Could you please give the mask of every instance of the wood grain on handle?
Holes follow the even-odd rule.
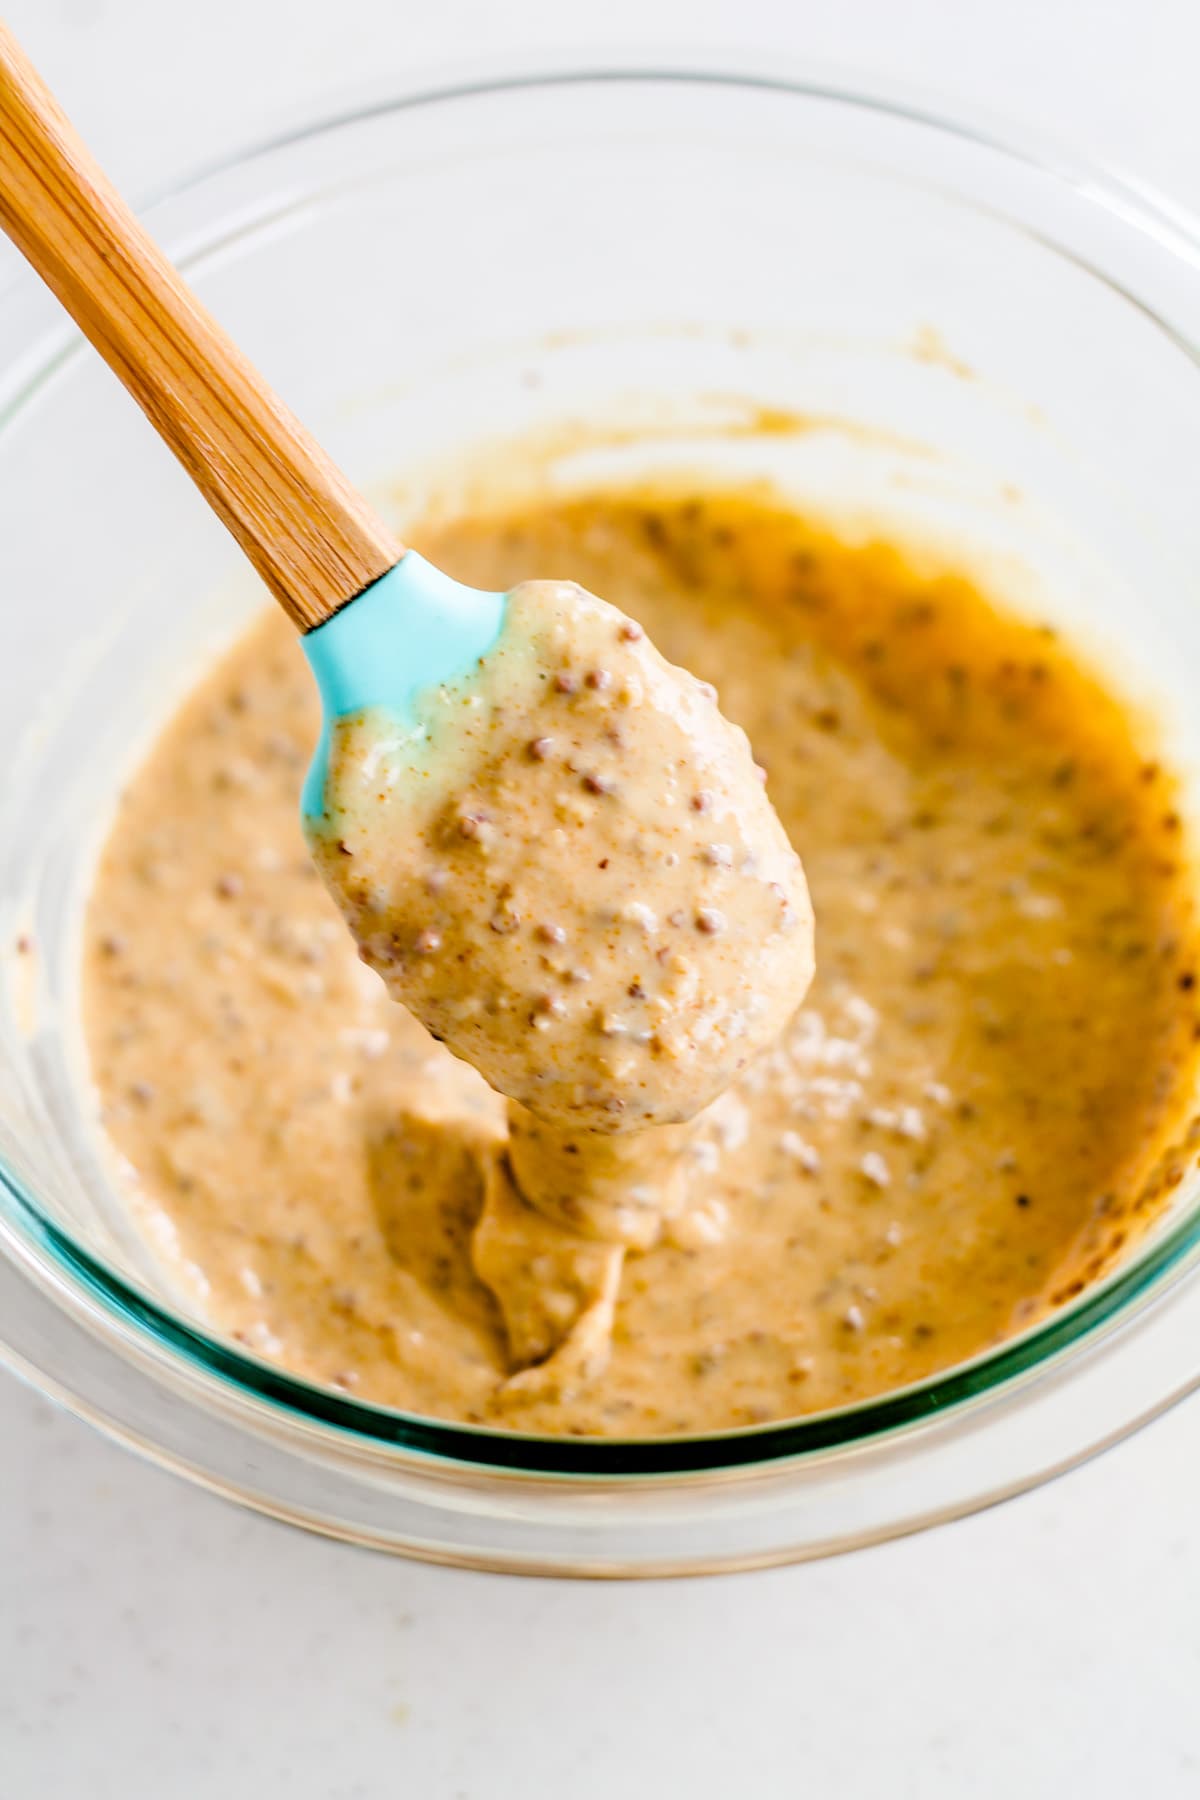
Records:
[[[91,157],[8,29],[0,22],[0,224],[145,411],[293,621],[302,629],[314,628],[399,560],[403,547],[192,294]]]

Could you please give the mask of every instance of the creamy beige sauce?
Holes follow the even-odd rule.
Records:
[[[563,1351],[536,1379],[541,1391],[586,1369],[601,1369],[623,1262],[620,1248],[599,1258],[574,1241],[578,1236],[647,1250],[688,1202],[683,1124],[715,1099],[781,1031],[805,996],[813,971],[812,913],[800,862],[770,805],[744,732],[721,717],[714,688],[664,661],[639,624],[571,582],[529,581],[512,590],[497,643],[465,678],[424,695],[410,715],[374,709],[335,722],[320,816],[309,821],[310,848],[366,962],[427,1028],[510,1099],[507,1165],[494,1171],[472,1252],[475,1268],[500,1303],[517,1366]],[[559,1229],[523,1216],[522,1199]]]
[[[1005,1337],[1093,1277],[1170,1184],[1157,1168],[1185,1116],[1196,1073],[1195,945],[1187,874],[1168,782],[1139,752],[1128,716],[1044,631],[999,614],[963,580],[922,578],[892,551],[851,549],[754,500],[613,494],[448,525],[418,541],[431,560],[484,587],[568,571],[619,603],[673,661],[712,681],[769,773],[768,795],[804,860],[817,917],[818,971],[809,996],[771,1049],[738,1069],[739,1033],[719,1032],[711,1093],[736,1076],[683,1137],[661,1138],[663,1178],[649,1181],[654,1230],[640,1228],[622,1155],[639,1134],[595,1134],[615,1087],[644,1094],[649,1143],[697,1104],[687,998],[701,1009],[720,981],[688,982],[670,958],[719,957],[725,934],[696,928],[697,906],[740,917],[721,884],[762,848],[757,826],[684,808],[686,752],[672,757],[680,838],[643,823],[661,852],[679,851],[681,922],[655,920],[668,949],[621,909],[639,898],[619,751],[614,688],[586,685],[595,647],[545,731],[496,732],[446,805],[509,806],[516,768],[543,808],[586,808],[580,841],[615,832],[624,887],[611,909],[604,1007],[578,1013],[569,942],[535,936],[580,865],[566,833],[527,891],[524,868],[488,867],[489,901],[508,883],[522,929],[490,934],[476,973],[516,1001],[503,1085],[541,1110],[506,1119],[504,1102],[393,1002],[356,954],[300,839],[296,800],[318,719],[306,669],[283,621],[264,619],[183,708],[125,794],[88,911],[86,1012],[105,1125],[153,1237],[220,1328],[303,1375],[416,1411],[550,1431],[646,1434],[744,1424],[854,1400],[943,1368]],[[456,920],[419,909],[400,920],[402,996],[418,1006],[470,1003],[472,985],[425,979],[421,931],[455,944]],[[416,832],[417,874],[471,872],[478,842],[435,807]],[[585,1216],[573,1209],[563,1132],[568,1117],[609,1148]],[[664,1041],[677,1032],[680,1059],[653,1046],[653,994],[665,996]],[[796,903],[783,899],[747,875],[750,908]],[[637,637],[604,646],[622,660],[650,654]],[[541,1199],[538,1212],[520,1200],[510,1169]],[[570,902],[598,905],[599,872]],[[396,977],[391,943],[374,959]]]
[[[372,710],[336,722],[321,815],[312,832],[313,853],[366,961],[431,1032],[511,1099],[576,1136],[623,1132],[692,1118],[776,1038],[804,996],[812,976],[812,918],[801,865],[766,796],[744,733],[721,717],[714,688],[666,662],[636,622],[569,582],[522,583],[509,595],[500,639],[472,674],[423,698],[414,720]]]

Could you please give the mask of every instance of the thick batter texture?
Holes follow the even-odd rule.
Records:
[[[1197,977],[1190,886],[1168,780],[1139,750],[1129,718],[1045,629],[1003,616],[964,580],[923,578],[891,550],[848,547],[759,500],[644,494],[599,494],[500,518],[464,519],[417,539],[429,558],[480,587],[568,573],[619,604],[672,660],[712,683],[768,773],[768,793],[807,871],[817,920],[817,979],[783,1035],[714,1101],[664,1159],[682,1189],[650,1235],[533,1213],[519,1201],[510,1170],[563,1171],[534,1114],[515,1113],[398,1006],[357,956],[299,836],[298,790],[317,727],[316,699],[289,626],[266,618],[195,692],[130,785],[102,863],[87,918],[86,1021],[106,1127],[147,1230],[219,1328],[305,1376],[418,1412],[555,1432],[649,1434],[743,1425],[855,1400],[942,1369],[1015,1331],[1091,1279],[1156,1204],[1195,1087]],[[699,883],[671,930],[670,958],[721,940],[698,913],[728,914],[707,889],[745,861],[735,820],[701,838],[688,824]],[[620,783],[620,757],[581,766],[571,722],[522,739],[520,749],[597,819]],[[638,955],[626,994],[591,1050],[652,1057]],[[513,978],[554,1000],[573,996],[571,956],[540,899],[546,938]],[[575,1358],[549,1381],[537,1366],[571,1328]],[[614,921],[623,950],[645,952],[646,920]]]
[[[811,913],[801,865],[766,797],[744,733],[720,715],[714,688],[664,661],[639,624],[572,583],[533,581],[511,592],[499,641],[470,675],[427,696],[415,721],[372,710],[337,721],[312,849],[366,961],[436,1037],[479,1070],[494,1088],[577,1136],[618,1133],[691,1118],[776,1039],[807,991],[813,970]]]
[[[510,1099],[507,1156],[493,1161],[472,1252],[476,1271],[500,1303],[516,1365],[543,1365],[521,1385],[559,1395],[602,1372],[609,1350],[626,1246],[649,1250],[688,1201],[686,1123],[713,1102],[791,1020],[813,977],[813,919],[802,867],[771,805],[744,732],[721,715],[715,688],[665,660],[637,622],[571,581],[525,581],[507,595],[499,639],[466,675],[424,693],[412,709],[371,708],[335,721],[318,811],[305,820],[311,850],[366,962],[426,1028]],[[602,1256],[581,1238],[610,1246]]]

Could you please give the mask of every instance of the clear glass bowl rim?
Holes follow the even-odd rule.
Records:
[[[554,1438],[425,1418],[350,1398],[305,1382],[190,1325],[113,1271],[42,1213],[35,1197],[0,1157],[0,1246],[15,1266],[118,1352],[128,1336],[221,1388],[293,1421],[373,1445],[494,1474],[610,1479],[718,1474],[863,1447],[935,1422],[1063,1363],[1146,1311],[1200,1262],[1200,1184],[1171,1227],[1152,1234],[1139,1253],[1047,1318],[995,1349],[910,1386],[861,1403],[793,1420],[709,1434],[645,1439]],[[687,66],[625,64],[615,56],[594,67],[509,60],[318,118],[212,162],[157,195],[148,211],[180,199],[223,172],[250,166],[292,145],[331,135],[375,118],[441,104],[545,88],[601,84],[671,84],[754,90],[859,109],[935,131],[1007,159],[1016,167],[1072,190],[1079,201],[1100,207],[1192,268],[1200,270],[1200,221],[1151,189],[1005,126],[961,117],[903,85],[747,69],[727,57],[708,67],[693,58]],[[33,361],[22,361],[0,410],[0,432],[5,431],[69,355],[86,352],[81,340],[61,334]],[[177,259],[184,270],[248,229],[243,219],[216,222]],[[1121,291],[1150,315],[1198,367],[1200,350],[1134,292]],[[10,305],[24,282],[0,295],[0,305]],[[1048,240],[1046,246],[1079,262],[1066,247]],[[1108,277],[1082,264],[1097,281]]]

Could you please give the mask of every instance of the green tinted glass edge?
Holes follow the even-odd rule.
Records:
[[[1139,1259],[1028,1333],[983,1356],[916,1385],[853,1406],[789,1421],[706,1436],[649,1439],[579,1439],[526,1435],[433,1420],[354,1400],[306,1383],[243,1354],[183,1322],[109,1269],[42,1216],[20,1180],[0,1159],[0,1210],[32,1245],[48,1255],[103,1312],[190,1359],[205,1372],[242,1389],[255,1400],[354,1437],[448,1463],[527,1475],[590,1478],[716,1474],[858,1446],[942,1418],[969,1402],[997,1392],[1069,1350],[1081,1348],[1103,1325],[1118,1323],[1191,1261],[1200,1261],[1200,1206],[1196,1206]]]

